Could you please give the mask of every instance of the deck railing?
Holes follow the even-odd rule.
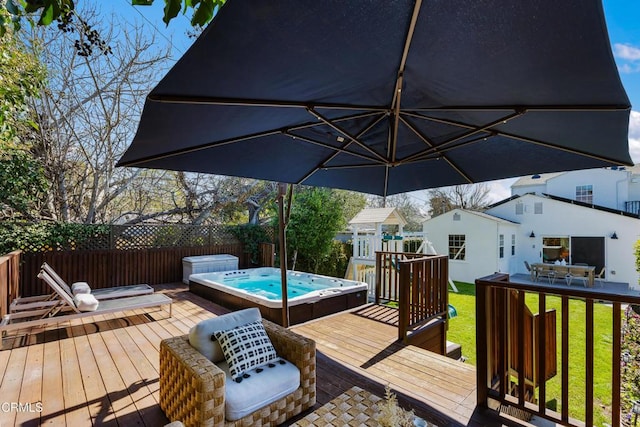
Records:
[[[406,260],[424,257],[423,254],[416,253],[394,252],[381,252],[379,251],[375,253],[376,266],[375,269],[375,303],[379,304],[383,301],[399,302],[400,274],[400,263]]]
[[[507,274],[497,274],[476,280],[477,399],[479,407],[488,408],[491,400],[497,401],[504,409],[508,407],[526,415],[535,415],[563,425],[594,425],[594,407],[598,406],[594,398],[594,358],[610,357],[612,369],[610,381],[611,399],[611,426],[620,426],[621,390],[621,307],[623,303],[640,304],[640,296],[617,295],[596,290],[567,287],[544,288],[535,285],[510,282]],[[596,303],[604,303],[611,307],[611,355],[594,354],[594,307]],[[547,304],[550,297],[560,298],[560,346],[556,348],[556,337],[548,334],[550,322],[555,322],[555,315],[536,316],[531,327],[532,339],[527,339],[527,322],[525,298],[531,295],[537,296],[537,309],[539,313],[548,313]],[[554,375],[555,352],[560,362],[560,396],[547,396],[547,380]],[[584,352],[584,377],[570,377],[570,352]],[[582,304],[585,311],[584,322],[578,331],[570,329],[569,318],[575,314],[569,312],[570,300],[575,310],[575,304]],[[584,403],[584,420],[578,420],[569,410],[570,397],[573,401],[581,398]],[[559,410],[545,407],[549,398],[558,400]],[[575,344],[576,336],[583,345],[583,349],[570,348],[570,336]],[[569,389],[575,390],[583,384],[583,396],[570,395]],[[532,395],[526,387],[532,385],[537,388]],[[527,357],[531,357],[533,361],[527,364]],[[533,372],[525,367],[533,367]]]
[[[446,330],[448,299],[448,260],[446,256],[427,256],[415,253],[376,252],[376,303],[380,304],[384,300],[397,302],[399,311],[398,328],[398,339],[442,354],[446,351]]]

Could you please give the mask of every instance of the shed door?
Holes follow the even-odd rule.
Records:
[[[584,263],[596,267],[595,271],[598,272],[605,266],[605,248],[604,237],[571,237],[571,260],[573,264],[580,263]]]

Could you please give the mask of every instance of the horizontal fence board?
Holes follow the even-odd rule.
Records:
[[[20,280],[20,292],[22,297],[47,294],[51,293],[45,283],[37,278],[42,263],[46,262],[69,284],[78,281],[88,282],[94,289],[143,283],[152,285],[178,282],[182,281],[182,258],[189,256],[224,254],[230,254],[239,257],[240,268],[245,268],[243,246],[239,243],[192,247],[162,248],[119,251],[115,250],[81,251],[54,251],[38,253],[23,253]]]

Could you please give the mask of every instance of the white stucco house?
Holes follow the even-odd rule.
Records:
[[[635,266],[634,244],[640,239],[640,164],[632,168],[611,168],[536,175],[519,179],[512,187],[512,196],[491,206],[482,213],[457,209],[423,222],[423,230],[438,252],[449,255],[450,276],[455,280],[473,283],[475,279],[494,272],[527,273],[524,262],[553,262],[564,258],[567,263],[585,263],[596,266],[596,273],[604,267],[606,280],[629,283],[631,287],[638,288],[639,275]]]

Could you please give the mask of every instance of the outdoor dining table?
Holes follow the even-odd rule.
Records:
[[[539,271],[553,271],[560,274],[557,274],[556,278],[569,274],[567,283],[571,285],[572,278],[586,278],[586,285],[593,288],[595,276],[595,266],[581,265],[574,265],[566,264],[566,265],[546,263],[533,263],[532,266],[537,281]]]

